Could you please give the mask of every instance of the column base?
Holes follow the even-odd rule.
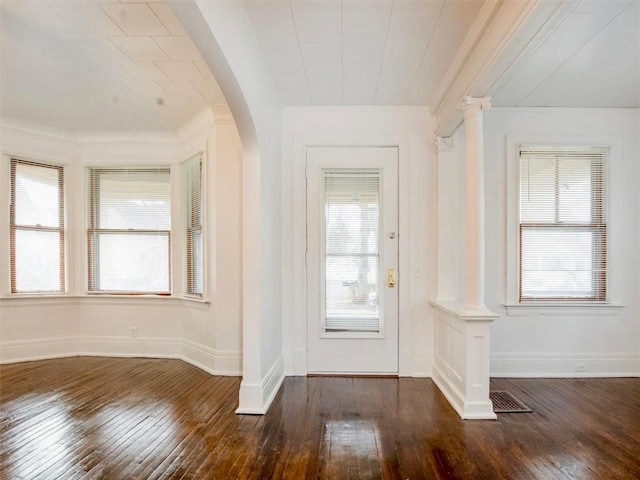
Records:
[[[496,419],[491,400],[489,398],[490,366],[490,324],[499,316],[487,309],[465,309],[432,301],[432,305],[436,308],[436,316],[435,355],[433,373],[434,382],[462,419]]]

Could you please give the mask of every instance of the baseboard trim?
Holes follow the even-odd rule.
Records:
[[[495,420],[497,417],[493,410],[493,405],[491,401],[483,402],[470,402],[464,399],[463,395],[455,385],[446,378],[435,364],[434,364],[432,380],[458,414],[464,420]]]
[[[78,346],[77,355],[82,356],[105,356],[159,358],[181,358],[181,343],[178,339],[166,337],[116,337],[82,336],[78,338]]]
[[[185,361],[199,368],[212,375],[229,376],[242,376],[242,353],[231,351],[218,351],[212,348],[204,346],[195,342],[187,340],[183,340],[182,345],[182,353],[181,358]]]
[[[266,413],[279,390],[284,380],[284,366],[283,357],[279,356],[260,383],[248,383],[243,380],[240,387],[239,404],[236,414],[262,415]]]
[[[567,354],[555,353],[551,354],[537,353],[522,354],[514,353],[496,353],[491,355],[491,377],[500,378],[587,378],[610,377],[640,377],[640,354],[629,353],[603,354]]]
[[[242,352],[220,351],[190,341],[167,337],[121,337],[75,336],[73,337],[57,337],[24,341],[6,342],[0,343],[0,364],[6,364],[78,356],[94,356],[130,358],[134,357],[147,358],[170,358],[182,360],[212,375],[229,376],[241,376]]]
[[[0,364],[5,364],[26,362],[33,361],[77,356],[78,344],[78,337],[52,337],[25,341],[13,341],[0,343]]]
[[[437,365],[433,365],[433,371],[432,380],[440,391],[445,397],[460,417],[463,417],[463,406],[464,402],[463,397],[459,390],[449,381]]]

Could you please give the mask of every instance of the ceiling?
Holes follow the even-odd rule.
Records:
[[[512,70],[493,94],[492,104],[498,106],[565,107],[640,107],[640,40],[639,33],[640,13],[638,0],[584,0],[571,2],[569,8],[552,17],[530,42],[530,47],[517,60],[517,67]]]
[[[1,58],[1,96],[0,111],[3,117],[71,131],[157,131],[174,130],[196,115],[207,105],[225,104],[225,100],[216,82],[192,41],[166,3],[129,1],[105,3],[98,0],[66,1],[2,0],[0,4]]]
[[[167,3],[151,0],[0,0],[1,62],[0,115],[6,118],[73,131],[173,131],[209,105],[224,105],[225,99],[207,65]],[[417,105],[435,107],[442,81],[483,6],[484,0],[231,0],[243,4],[284,105]],[[639,0],[542,0],[556,9],[489,91],[496,106],[617,107],[640,107]]]
[[[282,1],[245,0],[246,9],[284,103],[288,105],[432,105],[433,95],[481,7],[484,0],[386,0],[364,1],[360,0]]]

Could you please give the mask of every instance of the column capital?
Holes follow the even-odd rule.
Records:
[[[448,152],[452,150],[454,146],[454,141],[452,137],[446,137],[436,136],[435,142],[438,153],[443,152]]]
[[[475,109],[483,111],[491,109],[491,97],[478,97],[464,96],[458,107],[461,110],[465,111],[468,109]]]

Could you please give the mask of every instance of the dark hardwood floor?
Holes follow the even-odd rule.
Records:
[[[640,479],[640,379],[549,379],[493,380],[492,389],[510,391],[535,410],[529,414],[500,414],[497,421],[461,421],[429,379],[287,378],[269,413],[264,416],[235,416],[239,378],[213,377],[179,360],[78,357],[0,366],[0,479],[227,479],[315,478],[482,479]]]

